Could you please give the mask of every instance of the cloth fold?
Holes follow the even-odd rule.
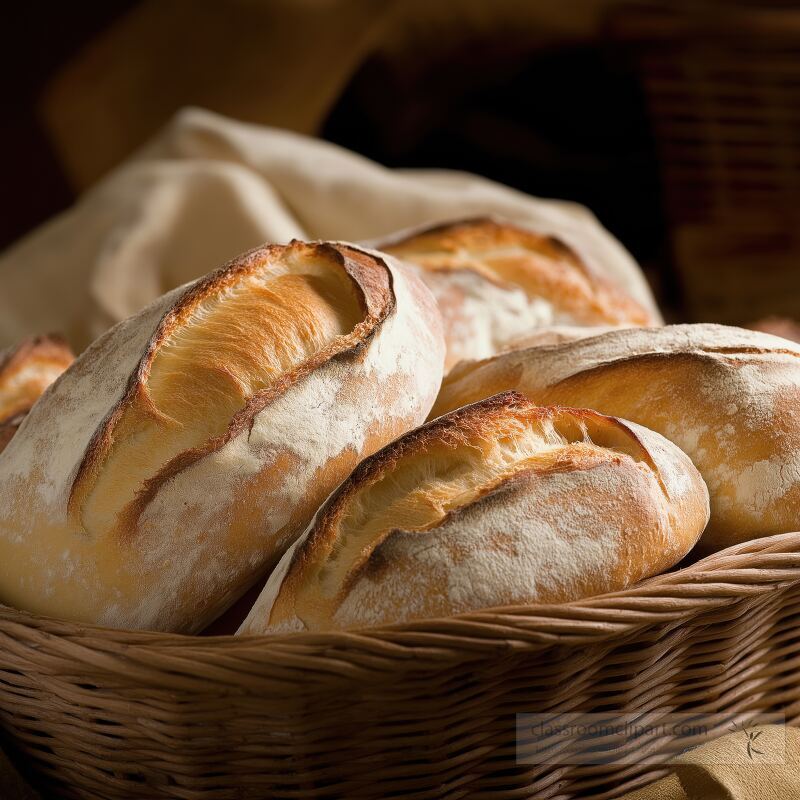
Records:
[[[569,202],[537,199],[473,175],[447,171],[390,170],[335,145],[290,132],[237,122],[200,109],[187,109],[177,114],[157,137],[82,197],[73,208],[41,227],[0,256],[0,348],[25,336],[50,331],[62,332],[78,352],[112,324],[134,313],[160,294],[210,271],[235,255],[265,241],[284,242],[292,238],[365,240],[418,224],[485,214],[499,215],[559,237],[575,248],[593,268],[610,276],[651,309],[656,307],[643,276],[633,259],[584,207]]]
[[[681,755],[671,764],[674,774],[649,786],[626,795],[620,800],[789,800],[800,797],[800,729],[778,725],[766,725],[729,734],[702,745]]]

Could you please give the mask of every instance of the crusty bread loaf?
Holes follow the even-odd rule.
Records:
[[[560,344],[594,336],[616,330],[632,327],[628,325],[610,326],[586,326],[564,325],[553,325],[534,329],[511,341],[503,347],[501,352],[520,349]]]
[[[55,335],[44,335],[25,340],[14,346],[0,352],[0,451],[2,451],[13,436],[27,413],[45,390],[74,361],[74,354],[62,338]]]
[[[517,389],[539,404],[579,405],[629,419],[657,431],[680,446],[690,456],[706,480],[711,496],[711,520],[699,549],[711,551],[756,537],[797,530],[800,523],[800,345],[780,338],[737,328],[705,324],[622,330],[558,345],[514,351],[480,362],[465,362],[454,369],[445,381],[432,415],[438,415],[503,390]]]
[[[425,419],[441,380],[444,351],[440,317],[432,296],[418,278],[395,261],[343,244],[294,242],[255,249],[203,279],[176,290],[108,332],[87,349],[33,409],[0,458],[0,602],[37,612],[120,627],[189,631],[201,629],[258,578],[306,526],[322,501],[362,458]]]
[[[359,465],[323,507],[310,527],[280,562],[239,632],[252,633],[353,628],[441,616],[499,605],[564,602],[625,587],[678,563],[694,545],[708,519],[708,495],[702,479],[686,455],[659,435],[631,423],[583,410],[538,407],[516,393],[505,393],[454,412],[405,435]]]
[[[447,349],[446,371],[461,359],[488,357],[503,349],[509,342],[539,326],[558,324],[585,325],[638,325],[659,324],[660,320],[610,280],[592,271],[574,250],[559,240],[498,220],[480,218],[454,222],[395,236],[376,243],[376,247],[420,268],[422,276],[437,299],[443,316]]]

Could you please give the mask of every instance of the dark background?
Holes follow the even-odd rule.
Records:
[[[400,42],[367,54],[314,130],[307,130],[390,166],[454,168],[478,173],[538,196],[570,199],[586,204],[640,261],[669,318],[740,323],[771,314],[800,317],[800,251],[797,204],[800,192],[800,15],[797,4],[576,3],[576,33],[556,19],[553,35],[540,20],[526,28],[524,2],[511,12],[520,16],[520,26],[463,28],[455,1],[452,26],[426,34],[426,21],[417,14]],[[65,71],[74,76],[59,96],[62,110],[81,87],[73,66],[92,59],[92,48],[110,32],[124,27],[145,4],[131,0],[101,3],[63,4],[36,2],[15,6],[5,14],[2,78],[4,116],[0,140],[7,200],[0,221],[0,246],[6,246],[67,205],[114,163],[104,163],[90,179],[77,179],[65,165],[64,150],[81,146],[80,135],[65,144],[47,88]],[[119,101],[128,116],[142,107],[144,132],[188,101],[231,114],[203,85],[204,70],[199,68],[196,87],[189,77],[151,101],[156,110],[125,103],[123,81]],[[238,45],[228,26],[220,52],[191,51],[192,24],[208,24],[209,8],[223,15],[238,8],[236,3],[202,4],[203,20],[198,20],[187,3],[165,0],[158,13],[178,15],[187,36],[174,39],[175,59],[202,61],[217,57],[223,71],[225,50]],[[243,91],[237,85],[235,116],[261,121],[260,92],[266,92],[256,73]],[[119,59],[148,58],[147,30],[133,27],[133,54],[120,50]],[[315,53],[311,39],[303,59],[313,65]],[[314,2],[305,2],[302,14],[314,15]],[[132,142],[121,144],[117,158],[124,157]],[[253,114],[241,97],[252,97]],[[264,35],[268,41],[270,18],[266,16]],[[87,149],[93,139],[87,122]]]
[[[3,101],[2,124],[0,128],[0,150],[3,154],[3,182],[6,199],[0,219],[0,247],[4,247],[45,219],[73,202],[76,194],[61,166],[38,114],[37,102],[49,79],[86,44],[136,4],[135,0],[112,0],[108,2],[60,3],[32,0],[32,2],[8,4],[3,13],[3,45],[0,49],[0,89]]]

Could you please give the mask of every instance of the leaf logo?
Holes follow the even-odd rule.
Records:
[[[760,737],[764,730],[750,730],[743,724],[739,726],[735,723],[733,723],[730,728],[735,732],[741,731],[747,737],[747,754],[750,760],[753,760],[753,754],[763,755],[765,751],[759,750],[756,746],[756,740]]]

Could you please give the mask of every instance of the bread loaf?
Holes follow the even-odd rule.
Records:
[[[710,552],[752,538],[797,530],[800,519],[800,345],[769,335],[726,326],[704,324],[615,331],[573,342],[509,352],[492,359],[458,365],[446,379],[433,412],[433,417],[503,390],[517,389],[536,403],[578,405],[629,419],[659,432],[685,450],[702,474],[710,490],[712,515],[699,549]]]
[[[55,335],[45,335],[24,340],[15,346],[0,352],[0,453],[13,436],[27,413],[45,390],[74,360],[74,355],[64,340]]]
[[[356,628],[446,615],[500,605],[562,602],[623,588],[674,565],[692,548],[708,519],[708,494],[699,473],[676,445],[637,425],[584,410],[538,407],[516,393],[505,393],[451,413],[403,436],[360,464],[323,507],[310,527],[280,562],[239,632],[253,633]]]
[[[554,325],[534,329],[508,343],[500,352],[506,352],[510,350],[514,350],[565,343],[595,336],[612,331],[627,328],[633,326],[592,326]]]
[[[0,457],[0,602],[36,612],[119,627],[196,632],[227,607],[257,579],[306,526],[322,501],[362,458],[425,419],[441,380],[444,351],[440,318],[434,300],[419,279],[394,261],[344,244],[294,242],[255,249],[200,280],[172,292],[108,332],[87,349],[35,407]]]
[[[449,223],[377,242],[376,247],[417,266],[440,306],[444,321],[447,350],[446,371],[461,359],[488,357],[503,349],[509,342],[539,326],[558,324],[580,325],[659,324],[660,320],[610,280],[594,272],[569,246],[550,236],[544,236],[511,224],[484,218]]]

